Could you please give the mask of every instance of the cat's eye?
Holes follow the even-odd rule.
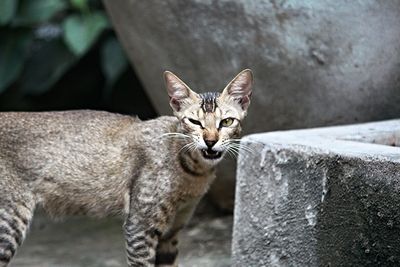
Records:
[[[202,127],[202,126],[201,122],[193,119],[188,119],[190,123],[191,122],[193,124],[197,125],[201,127]]]
[[[221,119],[220,126],[221,127],[228,127],[232,125],[234,121],[234,119],[232,118],[227,118],[222,120]]]

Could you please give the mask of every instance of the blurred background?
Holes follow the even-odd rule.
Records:
[[[0,111],[31,111],[79,109],[99,109],[122,113],[138,114],[143,119],[153,118],[157,115],[129,63],[125,53],[121,47],[101,1],[97,0],[6,0],[0,2]]]
[[[97,109],[137,115],[143,120],[171,113],[162,78],[163,70],[172,70],[193,89],[200,92],[221,90],[241,69],[251,68],[255,76],[255,86],[249,114],[244,126],[245,134],[251,133],[373,121],[400,117],[400,0],[376,0],[355,1],[339,0],[298,1],[294,0],[174,0],[156,1],[124,0],[0,0],[0,111],[29,111],[87,109]],[[207,198],[210,202],[202,206],[200,214],[213,214],[203,220],[196,217],[194,221],[206,227],[211,225],[216,232],[206,240],[198,239],[198,246],[209,252],[208,241],[212,248],[213,236],[222,236],[221,242],[213,245],[223,247],[222,252],[209,256],[220,261],[207,264],[203,262],[198,266],[227,266],[229,261],[230,233],[234,200],[235,176],[235,159],[227,159],[218,170],[218,177]],[[197,223],[187,240],[196,240],[195,235],[205,237],[203,230],[212,233],[209,228],[197,231]],[[117,260],[100,266],[120,266]],[[16,266],[32,266],[22,260]],[[39,224],[36,229],[42,229],[47,223]],[[205,256],[199,252],[197,260]],[[77,236],[81,237],[83,232],[78,231]],[[197,266],[192,262],[187,266]],[[61,266],[53,263],[48,266]]]

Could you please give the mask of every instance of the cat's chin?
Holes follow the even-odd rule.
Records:
[[[204,158],[208,160],[218,160],[222,158],[223,152],[211,150],[212,149],[203,149],[202,148],[201,153],[203,157]]]

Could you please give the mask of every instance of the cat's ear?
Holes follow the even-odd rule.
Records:
[[[238,74],[225,88],[222,93],[222,96],[229,96],[233,98],[237,102],[240,104],[243,110],[247,110],[250,103],[250,98],[252,93],[253,77],[252,71],[249,69],[245,69]]]
[[[169,71],[165,71],[164,74],[164,78],[168,94],[170,98],[170,105],[174,111],[178,112],[181,110],[183,105],[189,101],[187,100],[193,99],[197,94],[190,89],[183,81],[179,79],[176,75]]]

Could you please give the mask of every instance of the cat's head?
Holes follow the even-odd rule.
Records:
[[[238,149],[237,143],[237,139],[241,131],[241,123],[246,115],[250,102],[250,98],[252,91],[253,78],[251,70],[247,69],[240,72],[225,88],[221,93],[213,92],[203,93],[199,94],[193,91],[181,80],[175,75],[167,70],[164,74],[165,81],[170,101],[170,106],[172,107],[174,114],[180,121],[182,133],[186,135],[189,140],[187,149],[197,150],[206,161],[216,162],[222,158],[223,154],[228,150],[234,151]]]

